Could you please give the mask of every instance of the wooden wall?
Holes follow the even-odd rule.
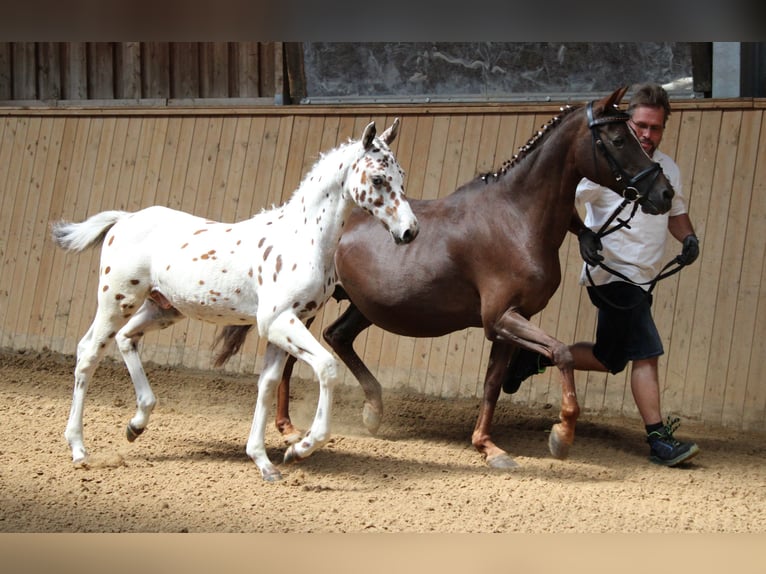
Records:
[[[0,102],[53,105],[59,101],[91,101],[90,105],[124,105],[125,100],[142,102],[156,107],[160,102],[239,99],[251,104],[260,99],[264,104],[298,102],[305,94],[302,47],[300,43],[264,42],[0,42]]]
[[[557,104],[470,106],[411,106],[167,109],[0,109],[0,346],[15,349],[47,349],[72,355],[94,314],[98,249],[78,255],[54,249],[48,235],[50,221],[61,218],[78,220],[104,209],[134,210],[157,203],[222,220],[239,220],[287,198],[320,152],[358,135],[371,118],[382,128],[401,115],[403,124],[394,148],[405,172],[409,197],[441,197],[478,173],[492,170],[511,157],[536,129],[558,112]],[[680,163],[692,219],[701,238],[702,252],[698,262],[658,286],[654,311],[667,351],[660,364],[664,409],[668,413],[741,429],[762,429],[766,413],[766,387],[759,377],[766,367],[766,297],[761,286],[766,276],[766,104],[763,100],[705,101],[676,102],[662,147]],[[357,340],[357,348],[386,388],[403,388],[444,397],[479,395],[489,347],[479,330],[467,330],[437,339],[409,339],[371,329]],[[563,284],[536,321],[566,343],[594,338],[595,312],[578,280],[581,262],[576,242],[569,237],[562,248]],[[158,334],[148,334],[142,348],[145,361],[210,370],[214,328],[201,323],[184,321]],[[636,414],[625,372],[615,376],[595,373],[576,373],[580,404],[589,412]],[[517,394],[502,399],[537,406],[560,403],[559,379],[548,372],[525,382]],[[226,368],[234,372],[258,373],[263,344],[253,332],[244,349]],[[339,306],[331,301],[312,329],[316,334],[339,314]],[[303,365],[296,374],[307,379],[311,372]],[[344,382],[355,384],[347,371]],[[675,243],[670,258],[681,248]]]

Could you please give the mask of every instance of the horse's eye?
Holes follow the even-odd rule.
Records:
[[[625,142],[625,138],[621,136],[619,136],[615,138],[614,137],[613,142],[614,146],[618,148],[622,148],[624,146]]]
[[[376,175],[371,178],[373,185],[378,186],[382,185],[384,183],[384,179],[381,175]]]

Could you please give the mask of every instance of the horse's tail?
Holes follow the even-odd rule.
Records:
[[[213,344],[213,348],[217,347],[222,341],[223,347],[216,357],[214,363],[215,367],[221,367],[235,354],[239,351],[253,325],[231,325],[223,328],[216,338]]]
[[[52,238],[56,245],[66,250],[79,252],[97,245],[103,241],[109,229],[129,213],[124,211],[112,210],[102,212],[92,216],[83,222],[77,223],[60,220],[51,225],[51,232]]]

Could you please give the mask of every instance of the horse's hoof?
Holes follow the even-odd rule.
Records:
[[[275,467],[270,469],[266,469],[262,470],[262,476],[265,482],[276,482],[281,481],[283,477],[281,473]]]
[[[295,448],[295,444],[291,444],[285,452],[283,461],[285,464],[289,464],[299,462],[303,459],[296,452]]]
[[[562,429],[560,424],[553,424],[548,441],[549,449],[553,457],[562,460],[567,458],[574,437],[568,437]]]
[[[73,457],[72,461],[75,468],[85,468],[85,469],[89,468],[89,456],[85,453],[78,455]]]
[[[519,468],[520,465],[509,455],[505,453],[503,453],[487,459],[488,466],[495,469],[508,470]]]
[[[379,411],[373,408],[371,404],[365,401],[362,416],[363,424],[370,434],[375,435],[380,427],[381,421],[381,415]]]
[[[129,442],[133,442],[144,432],[145,428],[135,428],[130,422],[127,426],[126,433],[127,439]]]

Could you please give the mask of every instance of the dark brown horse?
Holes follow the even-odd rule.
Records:
[[[529,349],[547,357],[560,371],[562,387],[561,421],[553,425],[549,440],[550,453],[559,460],[565,458],[573,441],[579,409],[574,386],[573,359],[568,347],[528,320],[543,309],[561,282],[559,250],[568,230],[576,232],[584,227],[574,207],[576,185],[584,176],[638,202],[645,213],[665,213],[669,208],[674,192],[658,166],[646,155],[627,123],[627,115],[616,108],[627,89],[623,87],[604,99],[576,108],[566,108],[530,140],[499,172],[478,177],[443,199],[410,202],[420,224],[420,240],[404,246],[390,247],[383,232],[359,211],[349,219],[334,259],[340,285],[352,303],[324,333],[324,338],[357,378],[365,391],[364,424],[373,434],[378,428],[383,410],[380,384],[353,350],[353,340],[372,323],[390,332],[411,337],[436,337],[470,327],[481,327],[492,344],[480,412],[471,441],[491,466],[503,468],[517,466],[511,457],[492,442],[489,432],[502,381],[517,348]],[[286,438],[294,431],[288,417],[288,387],[292,364],[288,364],[280,387],[277,426]]]

